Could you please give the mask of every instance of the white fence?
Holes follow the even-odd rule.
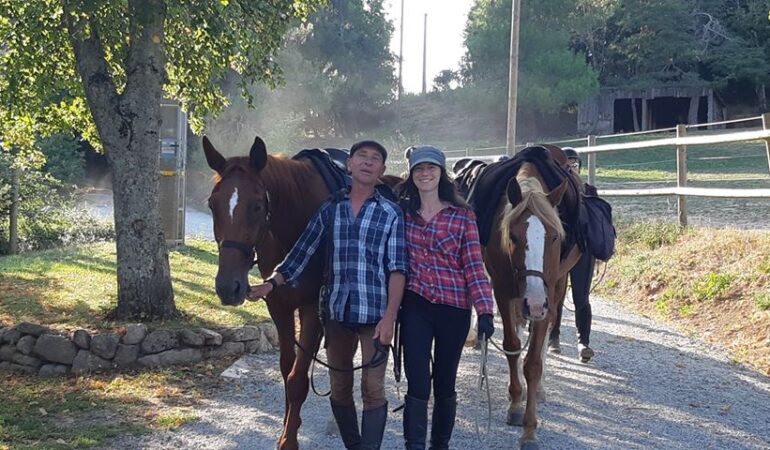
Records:
[[[766,113],[761,116],[744,119],[703,124],[681,125],[671,128],[632,133],[599,136],[591,135],[584,138],[554,142],[557,145],[586,143],[584,146],[573,146],[578,153],[587,155],[586,166],[589,184],[595,184],[596,176],[596,155],[603,152],[636,150],[648,148],[669,146],[676,151],[677,175],[677,187],[665,187],[642,189],[598,189],[601,196],[677,196],[677,202],[679,223],[683,226],[687,226],[687,196],[693,196],[719,198],[770,198],[770,189],[743,189],[697,188],[687,186],[687,149],[691,146],[696,146],[757,141],[764,141],[767,155],[768,168],[770,169],[770,113]],[[687,129],[710,127],[731,123],[761,121],[762,128],[756,130],[727,132],[715,134],[687,136]],[[464,157],[470,157],[491,161],[500,157],[506,147],[490,147],[479,149],[451,150],[447,152],[448,161],[456,161]],[[601,139],[667,132],[676,131],[675,137],[622,143],[598,144]]]

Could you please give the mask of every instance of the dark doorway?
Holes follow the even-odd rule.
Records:
[[[688,120],[688,113],[690,102],[690,97],[659,97],[650,100],[649,105],[651,112],[652,119],[651,128],[665,128],[674,127],[679,124],[686,124]]]
[[[633,119],[634,117],[632,109],[632,99],[616,99],[614,102],[614,109],[613,132],[618,133],[634,132],[635,130]]]

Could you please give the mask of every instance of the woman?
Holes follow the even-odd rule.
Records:
[[[408,384],[403,421],[406,449],[425,449],[427,429],[427,407],[432,384],[434,396],[431,435],[431,449],[447,449],[455,421],[456,403],[455,383],[460,357],[470,325],[471,307],[475,308],[479,317],[478,334],[488,339],[493,333],[493,303],[490,285],[483,267],[477,227],[474,214],[458,195],[446,172],[444,154],[433,146],[411,147],[409,158],[409,176],[399,187],[400,202],[405,214],[409,275],[401,312],[401,337],[404,344],[404,364]]]

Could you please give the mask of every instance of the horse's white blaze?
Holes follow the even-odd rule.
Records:
[[[231,220],[231,223],[234,219],[234,211],[237,206],[238,202],[238,188],[235,188],[233,192],[229,201],[229,212]]]
[[[525,254],[525,265],[528,270],[533,270],[543,272],[544,266],[545,236],[545,228],[541,220],[537,217],[533,215],[527,219],[527,246]],[[526,294],[530,308],[540,306],[545,306],[546,301],[546,293],[544,281],[540,277],[528,276],[526,280],[527,287]]]

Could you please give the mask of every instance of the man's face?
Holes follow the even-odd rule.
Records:
[[[373,186],[377,184],[378,180],[385,172],[385,164],[382,155],[378,150],[368,147],[364,147],[357,150],[348,160],[348,167],[354,182],[368,186]]]
[[[568,158],[568,166],[571,172],[572,172],[576,175],[580,175],[580,160],[576,158]]]

